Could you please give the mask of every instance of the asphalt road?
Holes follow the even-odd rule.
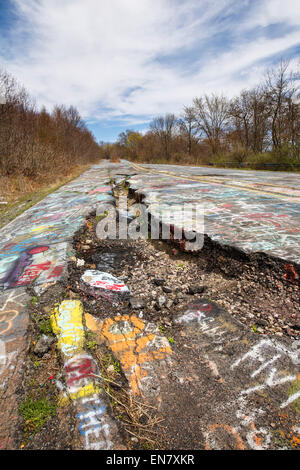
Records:
[[[213,241],[252,253],[261,252],[284,260],[297,267],[300,263],[300,179],[298,174],[228,170],[162,165],[135,165],[123,161],[119,165],[106,162],[93,167],[80,177],[52,194],[22,214],[0,231],[0,396],[1,400],[0,435],[0,448],[17,448],[16,430],[20,422],[17,404],[20,400],[20,384],[24,378],[25,357],[28,352],[28,304],[31,298],[26,289],[33,286],[38,297],[67,275],[67,264],[73,255],[72,241],[74,233],[83,225],[89,213],[114,199],[109,182],[111,178],[121,182],[126,177],[132,190],[141,195],[153,214],[163,218],[170,208],[175,214],[185,203],[201,205],[204,212],[204,231]],[[249,449],[285,448],[299,438],[299,346],[298,342],[261,337],[245,331],[240,323],[233,320],[228,313],[221,310],[214,303],[205,299],[193,307],[188,306],[181,316],[172,320],[183,327],[183,334],[172,357],[171,376],[162,382],[160,400],[169,431],[166,440],[173,449],[183,443],[185,448],[230,448]],[[90,444],[86,436],[98,432],[99,426],[83,432],[79,423],[83,448],[105,448],[108,441],[113,449],[116,435],[115,425],[107,417],[112,434],[105,429],[105,436]],[[280,436],[280,420],[285,413],[288,431],[284,428],[285,437]],[[70,328],[76,328],[69,311],[62,308],[60,314],[69,318]],[[156,337],[163,342],[154,328],[153,345]],[[101,399],[94,390],[95,402],[100,403]],[[144,324],[140,331],[147,330],[148,326]],[[81,400],[78,406],[81,410],[84,404]],[[151,365],[157,371],[161,368]]]
[[[168,165],[134,165],[140,171],[146,169],[147,173],[143,175],[137,175],[130,179],[131,186],[145,196],[145,202],[161,213],[171,207],[175,210],[176,206],[181,206],[185,203],[198,205],[203,208],[204,216],[204,231],[211,239],[223,244],[236,247],[247,252],[262,252],[266,254],[299,264],[300,260],[300,175],[293,173],[236,170]]]

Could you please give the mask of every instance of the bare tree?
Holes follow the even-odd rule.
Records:
[[[151,128],[152,133],[158,137],[161,143],[165,157],[168,161],[170,158],[170,147],[176,124],[177,120],[174,114],[167,114],[164,116],[159,116],[154,119],[150,125],[150,130]]]
[[[221,147],[221,141],[228,125],[229,115],[229,104],[227,99],[222,95],[219,96],[212,93],[210,96],[206,95],[200,98],[195,98],[193,104],[194,112],[198,127],[199,132],[208,140],[213,154],[217,154]]]
[[[195,109],[191,106],[184,106],[184,112],[182,116],[178,122],[180,132],[183,137],[187,142],[187,146],[188,154],[191,155],[192,153],[192,149],[193,143],[197,143],[199,139],[198,136],[198,127],[197,122],[195,116]]]
[[[282,60],[277,67],[267,70],[265,82],[265,91],[268,101],[271,126],[272,146],[276,149],[283,145],[287,141],[286,129],[288,123],[287,116],[288,114],[290,119],[294,120],[295,114],[292,107],[297,106],[292,102],[292,98],[296,91],[295,80],[296,77],[294,73],[289,70],[289,61]]]
[[[262,152],[267,145],[268,129],[268,121],[269,117],[268,110],[268,106],[264,90],[262,87],[258,87],[251,90],[243,90],[240,95],[231,101],[229,109],[232,127],[239,139],[242,146],[247,150],[251,150],[255,152]]]

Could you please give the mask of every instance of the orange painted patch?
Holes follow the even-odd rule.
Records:
[[[100,341],[106,343],[120,362],[122,368],[128,380],[133,393],[137,395],[142,395],[139,382],[149,374],[143,365],[153,361],[162,360],[173,353],[171,347],[167,345],[167,341],[164,337],[165,346],[161,347],[161,337],[159,343],[160,347],[156,348],[155,341],[157,337],[156,333],[143,334],[145,329],[145,323],[133,315],[129,315],[117,316],[113,319],[109,318],[102,322],[98,321],[90,315],[86,314],[86,323],[87,327],[96,333]]]

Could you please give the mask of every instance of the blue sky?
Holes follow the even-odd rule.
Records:
[[[168,112],[181,113],[183,106],[191,104],[194,97],[206,93],[217,92],[232,96],[244,88],[254,86],[264,75],[266,68],[273,65],[282,58],[290,58],[293,69],[298,66],[300,47],[300,1],[295,0],[18,0],[0,0],[0,66],[15,76],[36,99],[38,105],[45,105],[50,110],[56,104],[73,104],[77,107],[98,140],[113,141],[119,133],[128,128],[144,132],[154,116]]]

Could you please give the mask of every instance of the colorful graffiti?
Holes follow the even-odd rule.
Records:
[[[135,394],[149,397],[158,395],[160,388],[160,380],[157,376],[158,370],[160,376],[164,365],[169,362],[172,350],[167,339],[159,334],[159,331],[155,325],[145,322],[133,315],[129,315],[117,316],[113,319],[109,318],[102,322],[97,320],[92,315],[85,314],[86,324],[88,328],[97,334],[99,340],[108,346],[119,361],[131,388],[132,392]]]
[[[0,244],[0,289],[10,289],[31,284],[35,286],[56,282],[64,276],[67,258],[72,254],[71,243],[72,237],[78,228],[84,223],[86,215],[99,205],[112,200],[111,187],[106,185],[108,174],[106,167],[102,165],[93,167],[74,181],[56,191],[25,212],[0,230],[1,239]]]
[[[109,415],[101,386],[99,384],[99,372],[96,364],[91,355],[87,354],[84,350],[83,308],[81,302],[77,301],[63,301],[56,309],[51,317],[51,321],[54,333],[57,335],[58,345],[65,361],[63,370],[66,380],[65,387],[62,383],[57,382],[58,387],[61,391],[59,403],[62,407],[72,402],[77,411],[78,429],[81,436],[84,441],[85,450],[110,450],[113,446],[113,441],[119,440],[116,424]]]
[[[204,211],[205,233],[212,239],[222,244],[236,247],[247,252],[264,252],[300,265],[300,198],[299,177],[290,174],[283,177],[277,173],[271,173],[249,172],[192,167],[152,165],[138,165],[140,173],[129,179],[130,186],[139,195],[143,197],[143,201],[153,216],[162,218],[162,224],[169,211],[175,212],[186,203],[200,204]],[[160,174],[161,168],[167,175]]]
[[[0,398],[0,413],[1,417],[0,424],[0,436],[1,448],[6,449],[15,448],[14,428],[18,419],[18,410],[15,403],[11,398],[16,392],[22,380],[22,373],[26,350],[26,334],[29,321],[28,315],[24,308],[28,300],[28,297],[22,288],[17,290],[9,290],[2,294],[0,298]]]

